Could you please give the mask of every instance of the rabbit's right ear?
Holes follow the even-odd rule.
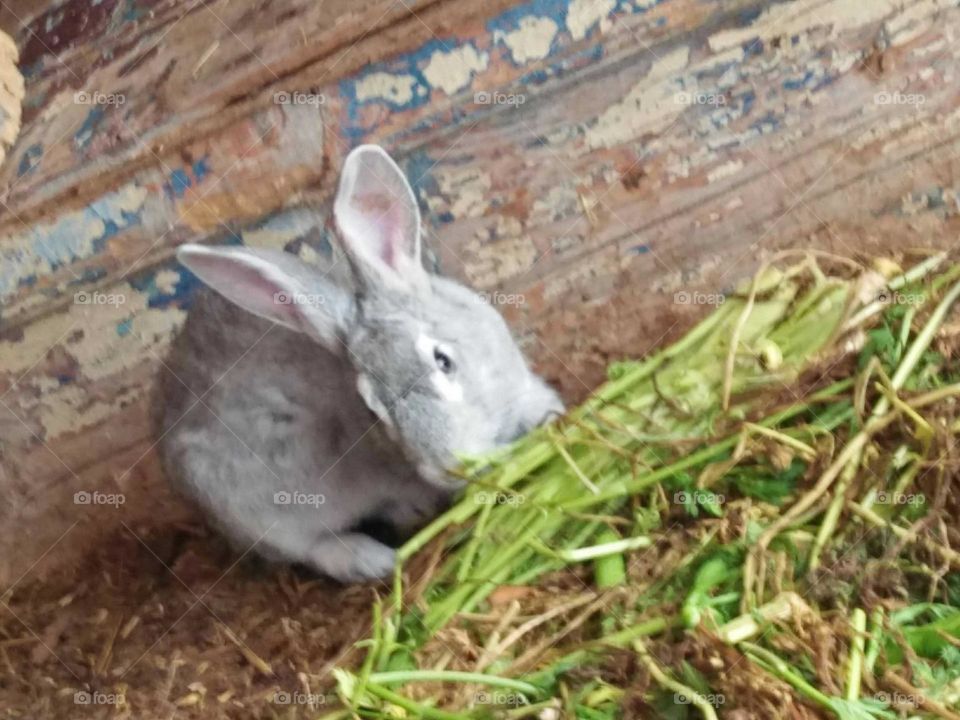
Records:
[[[428,290],[429,279],[421,264],[420,247],[421,218],[414,194],[403,172],[381,147],[374,145],[361,145],[351,151],[344,162],[334,209],[336,223],[349,255],[367,285],[382,286],[403,291]]]
[[[284,252],[238,247],[211,247],[195,244],[186,244],[179,247],[176,254],[179,261],[207,285],[235,304],[252,313],[313,337],[329,348],[338,350],[339,340],[352,312],[353,302],[351,297],[333,283],[326,281],[293,255]]]

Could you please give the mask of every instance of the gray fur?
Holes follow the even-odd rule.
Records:
[[[509,442],[563,409],[556,393],[530,371],[501,316],[477,294],[452,281],[424,272],[419,255],[419,212],[403,174],[380,148],[362,145],[347,158],[334,212],[350,264],[336,278],[287,254],[238,248],[182,247],[178,257],[217,292],[201,291],[173,348],[161,378],[162,403],[161,454],[171,480],[191,497],[241,551],[253,550],[270,559],[304,563],[345,582],[383,577],[393,568],[394,550],[355,529],[363,520],[380,519],[409,534],[435,515],[458,488],[448,471],[460,455],[482,453]],[[453,373],[442,373],[433,354],[438,347],[454,361]],[[299,299],[291,303],[276,299],[277,292]]]

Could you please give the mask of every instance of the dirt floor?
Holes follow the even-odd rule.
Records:
[[[353,643],[368,631],[373,586],[344,587],[290,568],[269,566],[252,556],[237,558],[221,539],[198,523],[137,531],[125,527],[80,565],[64,568],[42,582],[26,579],[3,597],[0,612],[0,717],[36,720],[87,718],[288,718],[315,717],[335,702],[329,670],[335,663],[352,663]]]

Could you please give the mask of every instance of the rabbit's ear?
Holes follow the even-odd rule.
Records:
[[[207,285],[235,304],[252,313],[313,337],[335,350],[352,307],[352,298],[333,283],[325,281],[294,256],[284,252],[235,247],[210,247],[194,244],[184,244],[177,249],[177,259]]]
[[[339,231],[350,255],[367,282],[405,290],[424,289],[430,285],[421,263],[420,250],[421,219],[415,196],[403,172],[380,146],[362,145],[351,151],[345,161],[334,206],[334,214]]]

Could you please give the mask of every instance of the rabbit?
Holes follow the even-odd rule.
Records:
[[[531,371],[500,314],[476,293],[452,280],[426,272],[421,261],[421,219],[416,199],[402,171],[379,145],[361,145],[346,157],[332,211],[346,260],[326,273],[286,252],[240,247],[179,246],[176,258],[208,287],[199,291],[161,372],[160,456],[171,482],[194,501],[236,548],[276,561],[302,564],[344,583],[382,579],[394,571],[394,548],[357,529],[367,522],[381,522],[408,536],[442,510],[463,486],[450,472],[460,456],[481,454],[510,442],[564,411],[558,393]]]

